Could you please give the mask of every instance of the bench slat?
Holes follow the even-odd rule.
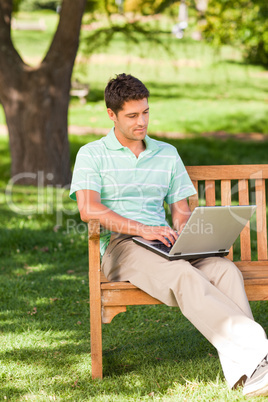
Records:
[[[102,290],[102,306],[113,306],[138,305],[159,304],[163,304],[161,302],[138,288],[131,288],[121,289],[117,293],[114,289],[108,290]]]
[[[228,180],[222,180],[221,183],[221,203],[223,206],[230,205],[231,203],[231,182],[228,178]]]
[[[250,165],[221,165],[199,166],[187,166],[186,168],[192,180],[219,180],[226,179],[230,180],[249,179],[257,179],[255,178],[268,179],[268,164],[262,165],[263,164]]]
[[[243,261],[247,261],[251,260],[251,252],[250,231],[250,223],[248,222],[244,229],[242,231],[240,235],[241,255],[241,260]],[[238,181],[239,197],[239,205],[248,205],[249,203],[249,195],[248,180],[241,179]]]
[[[260,261],[236,261],[235,264],[241,271],[245,280],[251,280],[255,284],[261,282],[268,284],[268,262]],[[135,285],[134,285],[129,282],[107,282],[101,284],[101,290],[130,290],[137,289]],[[264,264],[258,264],[262,262]]]
[[[206,180],[205,183],[205,189],[206,205],[209,206],[215,206],[215,181],[213,180]]]
[[[256,203],[257,207],[257,244],[258,256],[258,260],[267,260],[267,235],[266,206],[265,183],[265,179],[256,179],[255,184]]]
[[[137,287],[129,282],[125,281],[116,281],[112,282],[102,283],[101,285],[101,289],[104,290],[109,290],[114,289],[118,290],[131,289],[136,289]]]
[[[230,205],[231,205],[231,180],[227,179],[229,180],[222,180],[221,183],[221,203],[223,206]],[[227,257],[231,260],[233,260],[233,246],[232,246]]]
[[[189,206],[191,211],[192,211],[199,205],[199,201],[198,184],[198,180],[193,180],[192,182],[197,192],[196,194],[189,197]]]

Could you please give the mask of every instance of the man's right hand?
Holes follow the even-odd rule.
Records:
[[[173,245],[178,237],[178,236],[177,232],[172,229],[171,227],[167,226],[151,226],[141,225],[140,230],[139,236],[140,236],[147,240],[158,240],[165,244],[165,245],[169,246]]]

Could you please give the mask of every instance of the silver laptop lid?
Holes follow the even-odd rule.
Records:
[[[251,205],[249,206],[232,206],[196,207],[189,219],[182,232],[170,251],[171,256],[178,253],[186,254],[206,252],[215,252],[229,250],[239,235],[241,231],[247,223],[256,209],[256,205]]]

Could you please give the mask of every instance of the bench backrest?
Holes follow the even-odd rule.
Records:
[[[229,205],[234,201],[240,205],[257,204],[256,217],[257,249],[258,261],[267,261],[267,222],[266,199],[266,181],[268,178],[268,164],[260,165],[246,165],[188,166],[186,168],[197,191],[196,195],[190,197],[189,204],[192,211],[204,198],[206,206],[213,206],[220,200],[221,205]],[[251,249],[250,225],[249,222],[240,235],[240,243],[241,261],[251,261],[252,256]],[[233,250],[230,250],[229,259],[233,259]]]

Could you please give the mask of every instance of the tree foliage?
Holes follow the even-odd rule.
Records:
[[[164,11],[175,3],[179,4],[179,2],[175,0],[155,0],[157,1],[149,0],[144,0],[146,1],[138,0],[125,0],[125,10],[128,11],[133,11],[138,12],[143,15],[150,15],[160,13]]]
[[[267,0],[210,0],[206,16],[206,23],[203,27],[203,33],[205,38],[214,45],[218,47],[224,44],[228,44],[238,46],[242,49],[245,59],[249,62],[256,64],[260,64],[267,67],[268,65],[268,4]]]

